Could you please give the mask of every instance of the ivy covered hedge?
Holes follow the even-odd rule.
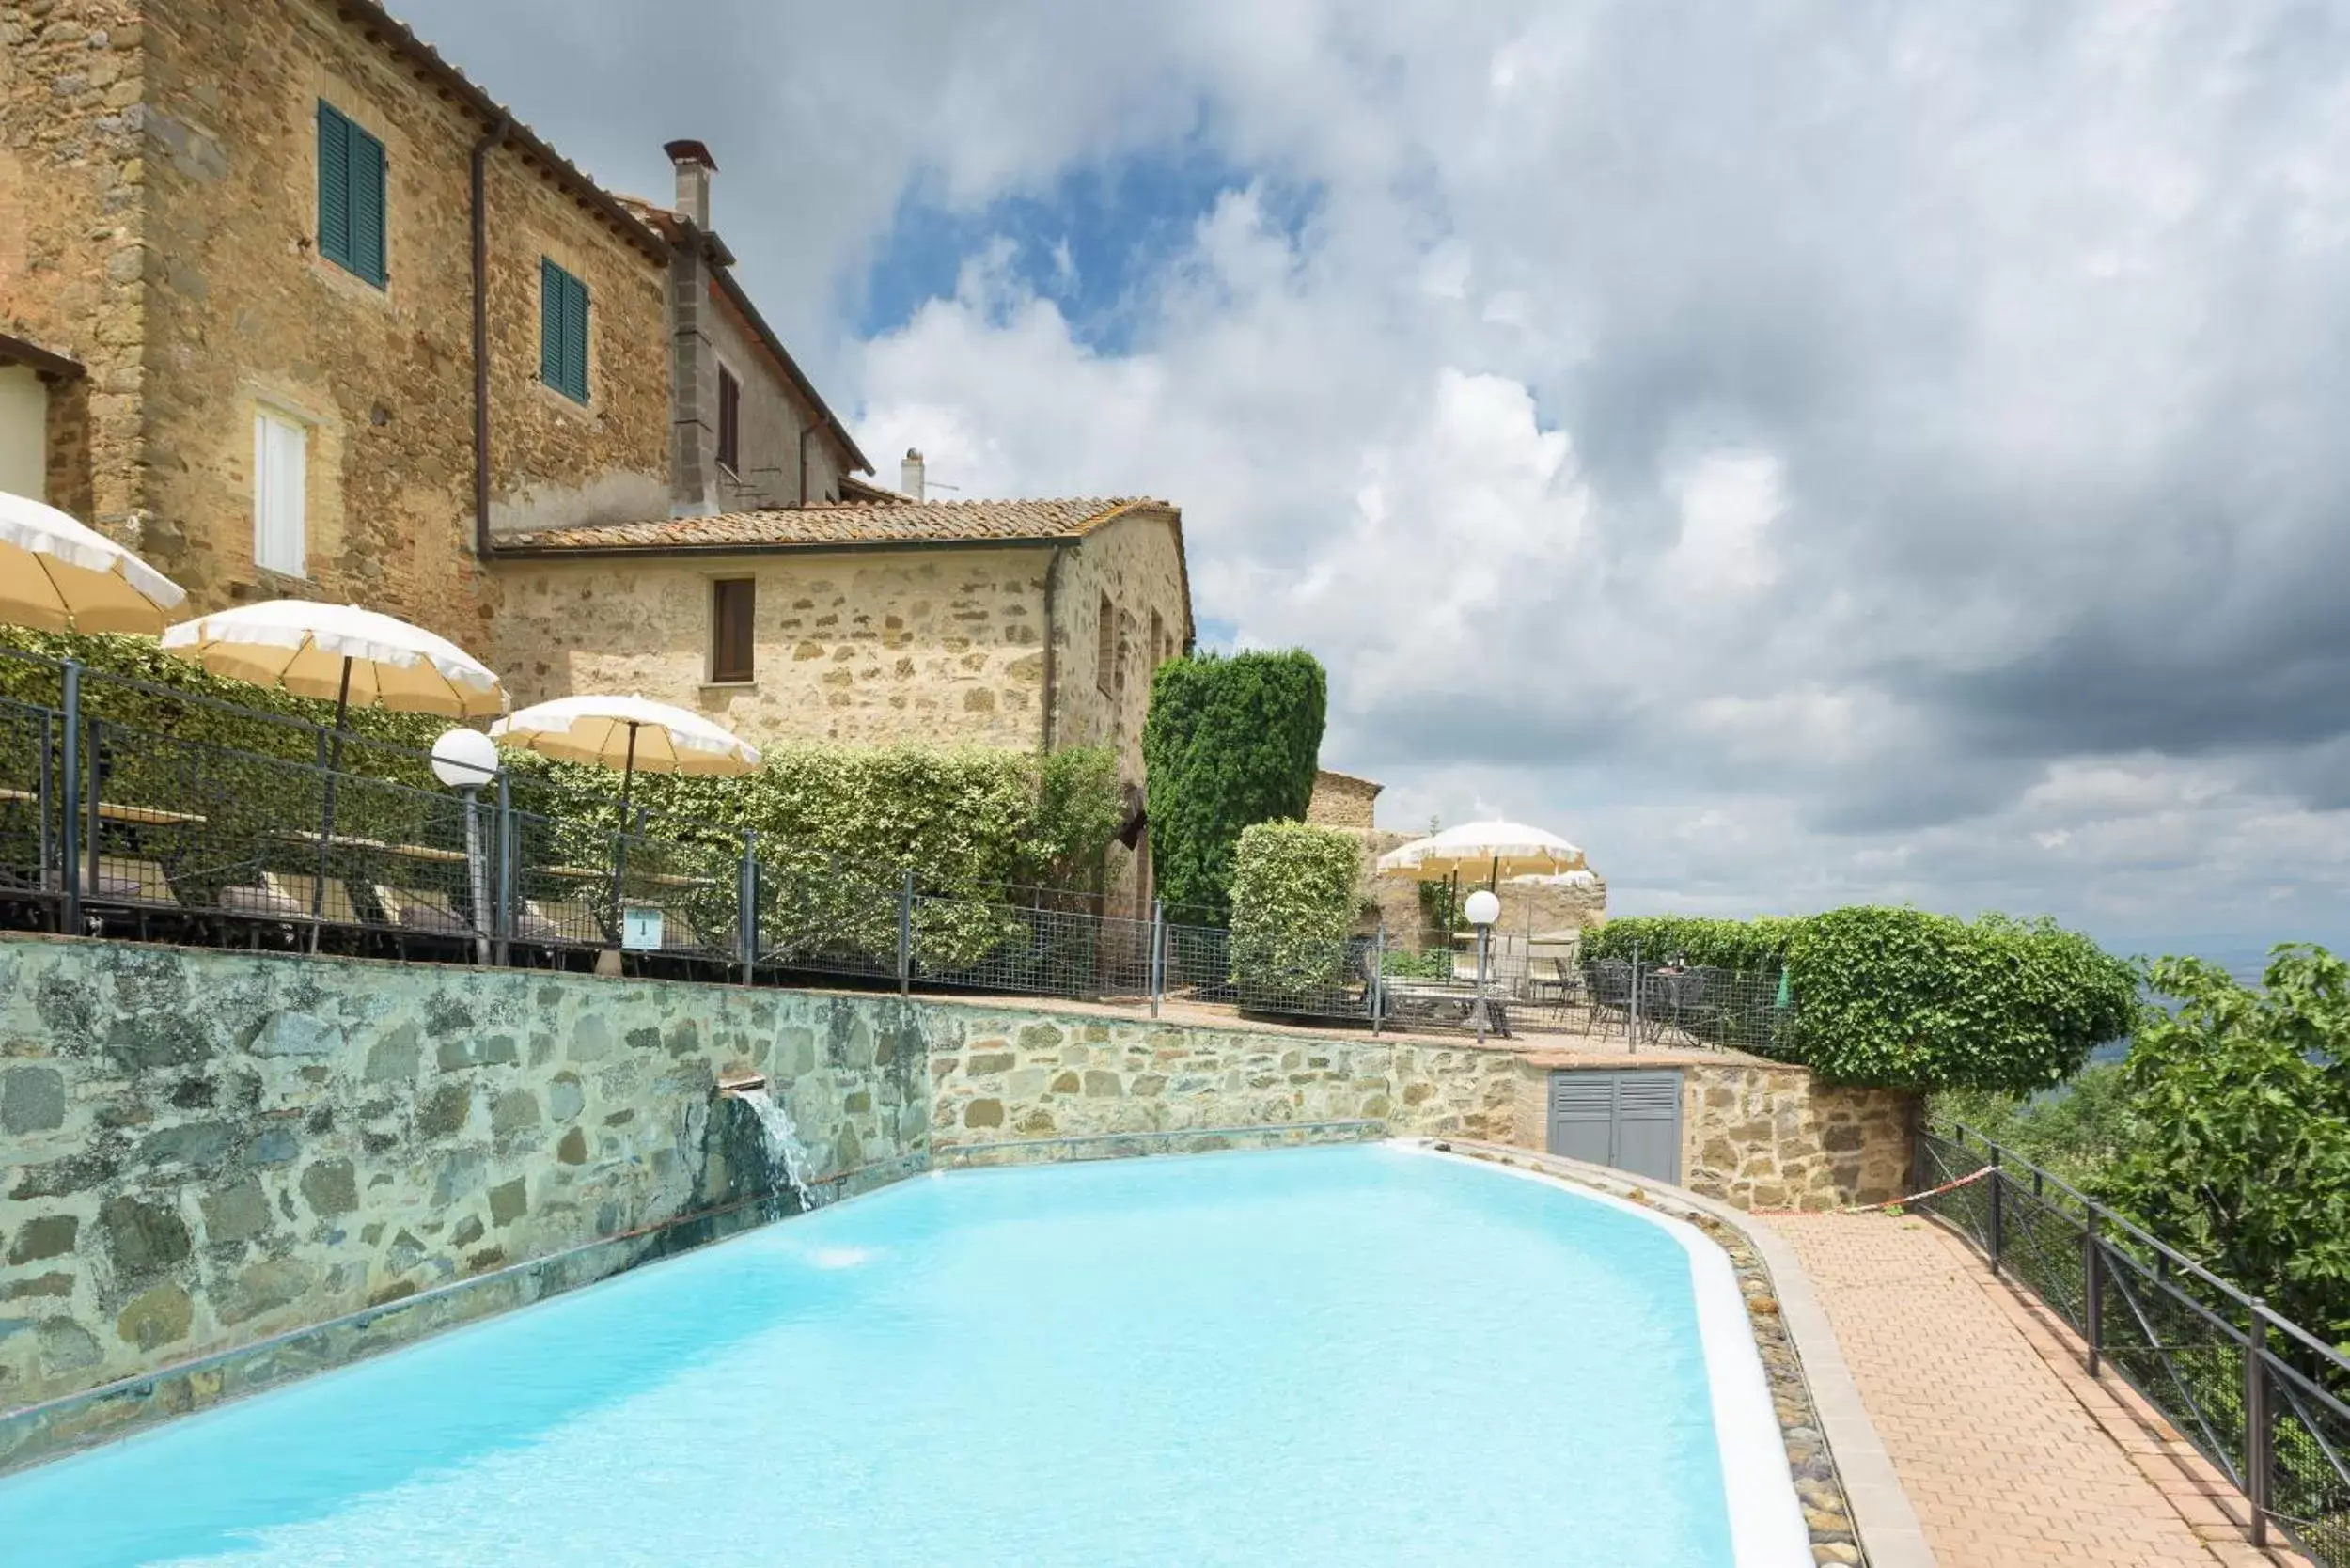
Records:
[[[1629,958],[1637,942],[1642,963],[1672,960],[1747,971],[1783,969],[1794,1009],[1790,1041],[1795,1058],[1833,1081],[1924,1090],[1950,1089],[2020,1092],[2054,1085],[2079,1069],[2094,1046],[2127,1034],[2136,1019],[2138,983],[2134,967],[2053,922],[1988,915],[1970,921],[1912,909],[1857,906],[1813,916],[1743,922],[1676,917],[1629,917],[1610,921],[1586,938],[1587,951],[1599,958]]]
[[[1693,965],[1708,965],[1748,974],[1780,966],[1798,919],[1774,917],[1739,920],[1693,917],[1652,916],[1613,918],[1583,934],[1584,954],[1600,959],[1630,960],[1637,950],[1643,962],[1664,963],[1678,958]]]
[[[639,776],[632,798],[648,811],[646,833],[716,851],[751,828],[776,883],[866,882],[894,889],[909,868],[926,890],[967,896],[998,896],[1009,886],[1089,886],[1123,816],[1114,755],[1105,748],[1073,748],[1046,757],[1007,750],[787,746],[770,749],[756,773],[733,779]],[[319,726],[332,722],[334,705],[212,675],[146,638],[5,631],[0,645],[130,680],[85,679],[84,711],[145,732],[139,742],[109,747],[104,789],[111,799],[166,807],[186,805],[192,779],[202,788],[209,850],[228,850],[231,838],[263,841],[316,810],[313,775],[172,742],[200,742],[289,763],[316,763]],[[343,771],[373,784],[346,781],[337,793],[337,835],[417,842],[416,817],[450,799],[423,755],[449,720],[368,710],[350,713]],[[596,863],[618,822],[616,772],[507,751],[517,807],[548,819],[531,829],[525,853],[542,864]],[[55,666],[0,656],[0,698],[53,709],[61,700]],[[238,713],[190,698],[241,705]]]
[[[1313,995],[1344,981],[1350,936],[1357,909],[1362,851],[1356,839],[1342,831],[1293,822],[1255,823],[1241,832],[1233,859],[1230,958],[1232,980],[1244,997],[1294,997]]]
[[[1169,660],[1156,671],[1143,739],[1153,864],[1161,894],[1186,920],[1223,925],[1230,912],[1236,849],[1244,830],[1254,823],[1304,818],[1310,802],[1326,711],[1326,677],[1311,654],[1297,650],[1221,656],[1210,653]]]

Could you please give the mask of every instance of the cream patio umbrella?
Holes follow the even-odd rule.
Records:
[[[634,772],[739,776],[755,769],[760,760],[760,749],[713,722],[693,712],[634,696],[584,695],[553,699],[525,708],[491,725],[490,733],[495,740],[554,759],[618,768],[623,772],[622,810],[624,814]]]
[[[393,617],[353,606],[298,600],[278,600],[245,605],[173,625],[162,635],[163,649],[219,675],[336,702],[331,760],[325,778],[320,849],[320,871],[313,896],[313,922],[322,908],[346,717],[352,706],[429,713],[463,721],[504,712],[509,700],[496,675],[447,639]],[[316,949],[321,933],[314,922],[311,946]]]
[[[167,612],[185,603],[185,591],[122,546],[56,509],[22,495],[0,492],[0,621],[53,632],[155,634],[163,631]]]
[[[492,725],[490,733],[498,741],[556,760],[619,768],[623,774],[613,881],[614,908],[619,908],[625,870],[630,793],[635,771],[726,776],[751,773],[761,760],[759,748],[712,721],[690,711],[634,696],[590,694],[553,699],[525,708]]]
[[[1483,821],[1456,826],[1402,846],[1379,858],[1376,869],[1382,874],[1402,875],[1417,881],[1448,881],[1464,875],[1496,885],[1501,879],[1530,875],[1550,875],[1589,870],[1583,851],[1556,835],[1520,823]]]
[[[173,625],[163,634],[163,648],[216,674],[279,688],[295,695],[337,700],[337,731],[350,706],[430,713],[462,720],[503,713],[509,701],[496,675],[447,639],[390,616],[352,606],[300,600],[276,600],[239,607]]]

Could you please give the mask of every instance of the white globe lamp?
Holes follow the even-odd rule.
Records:
[[[1500,916],[1500,901],[1492,890],[1480,889],[1470,894],[1465,902],[1465,914],[1470,923],[1481,929],[1488,928],[1496,923]]]
[[[472,903],[478,929],[490,930],[488,870],[482,845],[478,802],[479,789],[496,778],[501,765],[496,745],[485,732],[461,728],[447,730],[435,741],[431,750],[431,768],[441,783],[461,792],[463,800],[466,851]],[[501,941],[494,949],[486,936],[476,938],[478,960],[489,963],[494,951],[502,964],[506,951]]]
[[[431,766],[436,777],[446,787],[458,789],[480,788],[494,778],[501,765],[496,745],[489,736],[478,730],[459,728],[448,730],[435,741],[431,750]]]

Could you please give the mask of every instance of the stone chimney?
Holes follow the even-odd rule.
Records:
[[[673,162],[676,183],[675,211],[697,227],[707,231],[711,227],[711,178],[717,168],[706,146],[697,140],[681,139],[665,144],[664,150]]]
[[[900,491],[916,502],[925,499],[925,465],[922,454],[918,449],[909,448],[901,463]]]

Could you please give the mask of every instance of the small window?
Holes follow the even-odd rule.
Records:
[[[1097,688],[1104,696],[1114,695],[1116,680],[1116,627],[1117,612],[1109,596],[1104,593],[1100,598],[1097,615]]]
[[[541,378],[544,383],[578,403],[588,402],[588,342],[589,300],[587,286],[552,260],[541,258]]]
[[[716,462],[730,473],[740,474],[740,416],[741,389],[739,382],[731,372],[721,366],[718,374],[717,438]]]
[[[321,100],[318,104],[319,249],[322,257],[380,289],[386,286],[385,238],[385,159],[382,142]]]
[[[747,682],[754,678],[754,634],[755,582],[751,579],[716,580],[713,585],[713,630],[710,677],[713,682]]]
[[[1150,671],[1154,676],[1157,668],[1171,653],[1167,645],[1167,635],[1164,618],[1161,612],[1154,609],[1151,615],[1150,653]]]
[[[259,411],[255,419],[253,491],[256,564],[269,571],[298,577],[306,575],[306,503],[307,427],[270,411]]]

